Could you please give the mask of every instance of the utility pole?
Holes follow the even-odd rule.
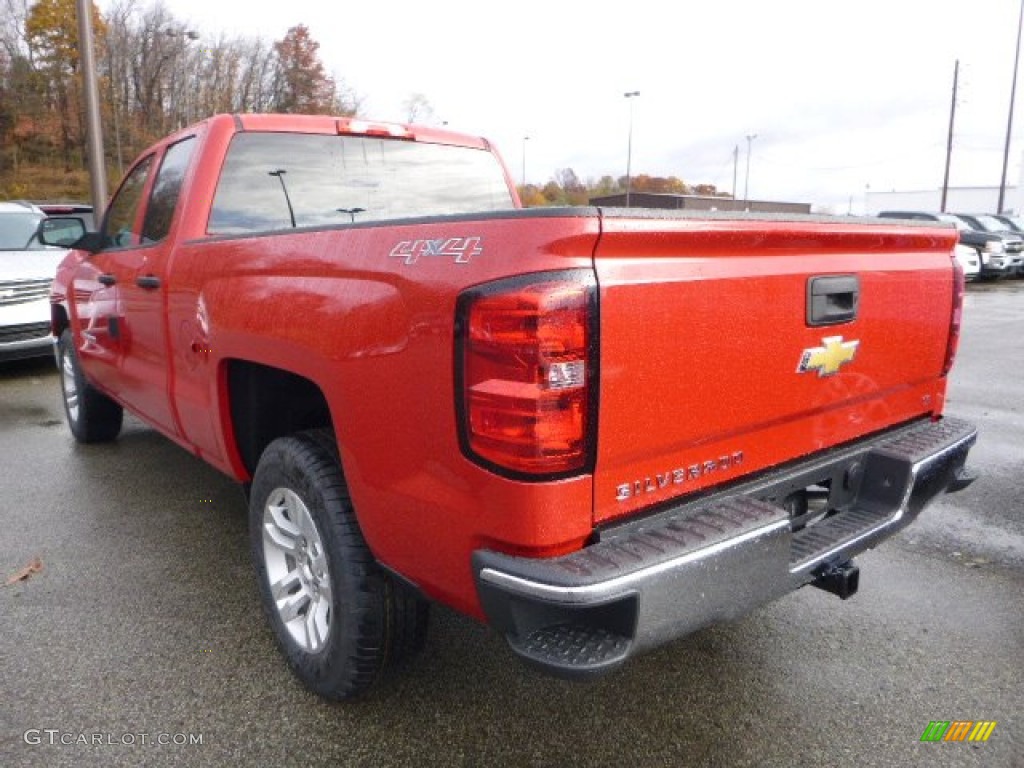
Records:
[[[95,221],[101,221],[104,212],[107,196],[107,183],[99,100],[92,29],[91,0],[77,0],[77,11],[82,72],[86,111],[87,135],[87,149],[91,194]]]
[[[521,185],[525,188],[527,183],[526,178],[526,163],[527,143],[530,137],[527,135],[523,137],[522,152],[522,168]]]
[[[744,210],[749,210],[749,183],[750,169],[751,149],[752,141],[757,138],[757,134],[750,134],[745,136],[747,143],[746,173],[744,193]]]
[[[737,192],[738,164],[738,157],[739,147],[736,143],[733,153],[734,167],[732,191],[733,200],[735,201]]]
[[[626,194],[626,208],[630,207],[631,185],[631,156],[633,123],[633,98],[640,95],[639,91],[624,92],[624,96],[629,102],[630,107],[629,116],[629,127],[627,151],[627,171]]]
[[[940,207],[940,212],[946,212],[948,192],[951,157],[953,142],[955,114],[956,108],[958,84],[959,60],[955,61],[948,135],[945,168]]]
[[[1013,117],[1021,43],[1021,33],[1024,28],[1024,0],[1022,0],[1018,26],[1018,30],[1011,90],[1005,143],[1000,186],[996,213],[1001,214],[1004,209],[1006,183]]]

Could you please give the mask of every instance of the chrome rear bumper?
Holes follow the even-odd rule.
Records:
[[[811,582],[842,594],[829,586],[851,558],[908,525],[937,494],[967,486],[973,478],[965,469],[966,457],[977,436],[974,426],[957,419],[913,423],[801,461],[691,503],[681,503],[601,533],[599,541],[575,553],[553,559],[527,559],[484,550],[474,553],[473,565],[482,604],[491,624],[504,633],[513,650],[529,662],[560,676],[583,677],[602,673],[621,665],[632,653],[657,646],[719,620],[734,618]],[[828,487],[830,515],[795,531],[785,500],[808,486]]]

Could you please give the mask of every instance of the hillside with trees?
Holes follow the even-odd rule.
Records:
[[[350,86],[328,74],[319,56],[319,44],[304,25],[295,25],[278,41],[226,35],[206,36],[175,17],[160,1],[148,5],[139,0],[115,0],[104,14],[93,2],[92,15],[108,176],[114,184],[141,149],[170,132],[217,112],[269,112],[358,115],[361,99]],[[76,0],[0,0],[0,199],[89,200],[89,188],[85,150],[85,113],[79,52]],[[625,179],[608,176],[584,182],[569,168],[558,171],[545,185],[519,188],[524,205],[582,205],[592,196],[625,191]],[[718,194],[712,185],[687,186],[680,178],[639,175],[630,180],[633,191]],[[406,103],[408,121],[430,121],[434,115],[427,96],[415,92]]]
[[[571,168],[557,170],[552,179],[542,186],[528,184],[518,188],[521,200],[526,207],[552,205],[586,205],[592,197],[626,193],[627,179],[624,175],[617,178],[607,175],[595,180],[582,181]],[[727,193],[719,192],[714,185],[708,184],[689,185],[676,176],[662,177],[641,174],[630,178],[629,188],[633,192],[730,197]]]
[[[107,166],[111,179],[119,179],[126,165],[152,141],[205,116],[219,112],[273,112],[354,115],[360,103],[353,91],[327,74],[318,54],[319,45],[304,25],[293,26],[282,39],[269,43],[260,39],[226,36],[207,38],[180,22],[160,2],[144,7],[134,0],[117,0],[104,15],[94,3],[92,11]],[[0,0],[4,15],[0,24],[0,198],[88,199],[88,183],[84,153],[85,123],[75,0]]]

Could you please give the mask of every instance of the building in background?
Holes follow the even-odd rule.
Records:
[[[1024,213],[1024,158],[1021,159],[1021,177],[1016,186],[1006,186],[1002,211],[997,211],[999,196],[999,186],[950,187],[947,191],[946,211],[969,213],[1006,213],[1017,215]],[[941,209],[942,191],[941,187],[927,190],[907,191],[892,190],[886,191],[867,189],[865,203],[866,214],[874,214],[886,210],[915,210],[937,212]]]
[[[630,192],[630,207],[662,209],[712,211],[743,211],[787,213],[810,213],[812,206],[808,203],[799,203],[753,200],[746,201],[725,197],[638,192]],[[622,207],[626,206],[626,194],[621,194],[590,197],[590,204],[595,206]]]

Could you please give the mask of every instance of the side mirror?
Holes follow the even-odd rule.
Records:
[[[37,238],[42,245],[79,249],[93,253],[99,250],[101,246],[101,238],[99,234],[88,232],[84,220],[79,217],[47,217],[40,222],[37,232]]]
[[[44,245],[67,248],[82,237],[86,232],[84,220],[77,217],[61,217],[59,218],[46,218],[39,222],[38,233],[38,241]]]

